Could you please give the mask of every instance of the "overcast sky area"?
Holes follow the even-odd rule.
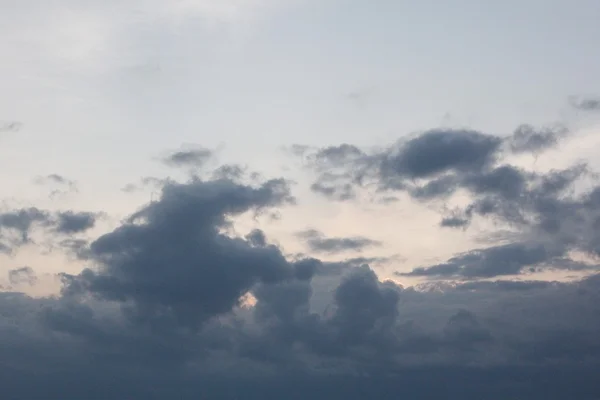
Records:
[[[0,0],[0,180],[4,188],[0,204],[0,398],[9,400],[316,399],[600,399],[600,101],[600,3],[596,0],[417,1],[393,0]]]

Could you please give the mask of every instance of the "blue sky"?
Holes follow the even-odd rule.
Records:
[[[519,356],[542,368],[549,366],[522,350],[534,331],[562,332],[565,338],[585,338],[597,325],[569,316],[583,307],[575,294],[589,286],[594,297],[597,287],[600,214],[593,208],[600,152],[600,3],[594,0],[421,1],[295,0],[57,0],[0,0],[0,177],[4,190],[0,211],[0,306],[12,311],[14,293],[24,294],[19,304],[23,326],[23,349],[36,349],[35,337],[60,328],[45,325],[27,310],[46,306],[65,313],[87,306],[96,317],[84,320],[122,345],[124,336],[160,340],[129,325],[132,310],[149,310],[138,293],[103,293],[94,278],[138,279],[131,288],[148,278],[128,276],[118,253],[136,240],[125,236],[135,224],[127,218],[140,211],[149,230],[165,236],[164,248],[179,248],[169,239],[188,232],[154,219],[193,192],[202,199],[189,215],[202,208],[217,221],[226,214],[217,204],[231,204],[232,226],[214,221],[216,244],[236,237],[246,254],[230,261],[242,266],[255,250],[266,264],[282,259],[283,271],[298,269],[297,257],[312,257],[341,273],[313,273],[311,306],[324,312],[322,329],[333,329],[325,313],[341,324],[360,317],[351,313],[345,290],[360,292],[361,278],[379,302],[368,311],[385,314],[398,289],[405,314],[392,325],[413,339],[428,331],[441,352],[420,356],[403,354],[401,365],[488,365],[521,368]],[[214,319],[245,321],[248,332],[264,328],[260,312],[276,313],[264,270],[239,289],[259,304],[254,309],[226,303]],[[149,252],[146,261],[156,257],[165,263],[156,275],[166,282],[165,293],[186,293],[187,282],[208,282],[210,275],[195,276],[187,268],[166,274],[167,264],[211,265],[214,248],[208,245],[203,256],[188,248],[190,260]],[[480,354],[453,358],[459,341],[442,335],[480,335],[480,323],[495,337],[520,337],[524,342],[483,342]],[[238,165],[258,174],[221,186],[209,177],[219,165]],[[218,300],[192,296],[174,305],[169,297],[158,297],[177,319],[188,309]],[[361,359],[353,353],[334,366],[335,373],[388,363],[378,358]],[[231,349],[220,349],[215,364],[240,363],[240,374],[257,366]],[[294,346],[294,360],[318,369],[331,359],[318,351],[299,354]],[[195,351],[224,332],[213,327],[184,340]],[[272,193],[269,179],[288,179],[295,205]],[[530,137],[545,141],[527,149],[518,148],[519,126],[531,125]],[[331,185],[353,193],[341,201],[315,185]],[[549,338],[542,343],[571,361],[578,357]],[[201,154],[210,149],[209,161],[180,162],[175,156]],[[547,305],[558,304],[560,295],[569,300],[555,321]],[[554,193],[543,183],[559,177],[570,184]],[[240,348],[252,341],[238,332],[227,332]],[[528,294],[511,295],[512,281],[521,281]],[[194,358],[190,368],[204,377],[206,365]],[[540,316],[524,328],[516,330],[529,312]],[[441,191],[427,198],[420,192],[435,184]],[[594,352],[598,343],[590,339],[578,348]],[[249,233],[259,228],[273,248]],[[13,225],[18,218],[34,218],[31,226]],[[63,351],[69,355],[76,346],[65,338]],[[90,354],[104,354],[89,337]],[[124,351],[122,357],[135,364],[139,357]],[[68,291],[88,290],[86,301]],[[484,211],[484,202],[497,201],[494,211]],[[307,146],[303,155],[293,154],[295,145]],[[367,271],[356,265],[359,257],[370,266]],[[265,190],[254,193],[244,186],[252,184]],[[406,293],[406,287],[420,284],[418,292]],[[32,217],[30,206],[43,211]],[[20,233],[33,240],[18,242]],[[71,366],[83,361],[73,355]],[[284,340],[261,335],[260,340]],[[145,371],[153,377],[161,368]],[[490,288],[485,281],[502,281]],[[96,275],[81,272],[89,266]],[[38,363],[31,351],[30,365]]]

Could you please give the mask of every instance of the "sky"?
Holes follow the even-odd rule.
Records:
[[[284,398],[351,399],[380,398],[598,399],[600,362],[600,165],[596,156],[600,150],[600,3],[593,0],[422,1],[294,0],[55,0],[0,0],[0,180],[4,189],[0,204],[0,387],[2,398],[18,400],[85,398],[90,400]]]

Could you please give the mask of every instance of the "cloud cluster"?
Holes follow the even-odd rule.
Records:
[[[99,213],[66,211],[52,212],[32,207],[0,212],[0,252],[11,254],[18,248],[32,242],[31,236],[37,229],[48,231],[60,236],[67,237],[75,234],[82,233],[94,227],[97,219],[100,215]]]
[[[361,191],[369,191],[377,195],[406,195],[422,203],[442,202],[448,205],[461,196],[467,195],[468,203],[455,206],[440,221],[441,227],[467,229],[475,218],[503,224],[515,232],[511,241],[457,255],[442,264],[418,267],[404,276],[480,278],[519,274],[545,268],[566,269],[583,269],[584,265],[569,258],[571,252],[582,252],[591,258],[600,256],[600,205],[598,201],[600,188],[594,174],[584,162],[566,168],[540,172],[529,171],[510,163],[511,157],[525,153],[537,155],[558,145],[569,136],[569,130],[561,126],[536,129],[529,125],[521,125],[510,136],[502,137],[471,130],[429,130],[380,150],[369,152],[348,144],[319,149],[304,153],[308,167],[317,173],[317,180],[312,184],[313,191],[338,201],[354,199]],[[593,264],[588,267],[594,270],[597,265]]]
[[[313,151],[302,149],[309,165],[318,172],[318,184],[330,187],[335,198],[347,188],[354,193],[371,189],[377,194],[407,196],[429,202],[452,198],[458,191],[469,194],[465,203],[443,216],[440,229],[467,228],[478,218],[489,218],[512,227],[511,241],[458,254],[443,263],[415,268],[397,276],[433,278],[418,286],[408,288],[389,280],[382,281],[373,267],[384,257],[363,257],[360,250],[378,248],[383,243],[361,236],[331,237],[311,228],[295,235],[306,244],[307,255],[289,256],[260,229],[237,235],[232,227],[238,218],[298,205],[285,178],[246,181],[242,167],[224,166],[202,178],[195,176],[184,182],[155,179],[160,195],[90,242],[78,235],[94,227],[99,214],[90,212],[46,211],[34,207],[3,211],[0,215],[0,242],[7,253],[31,242],[34,233],[58,238],[63,247],[74,251],[86,265],[80,273],[61,273],[62,289],[57,296],[34,298],[21,293],[0,291],[0,384],[7,399],[53,399],[78,397],[87,399],[240,398],[395,399],[399,397],[497,399],[525,397],[530,399],[597,398],[600,388],[595,377],[600,366],[600,275],[590,274],[578,281],[560,282],[508,279],[533,269],[550,268],[596,271],[592,256],[600,256],[600,190],[590,169],[583,164],[544,173],[526,171],[505,161],[510,155],[539,152],[558,145],[567,135],[565,130],[520,128],[506,139],[469,130],[429,131],[374,153],[348,144]],[[25,266],[7,271],[10,285],[36,285],[35,269]],[[187,166],[205,162],[202,154],[173,153],[170,162]],[[332,261],[319,260],[318,253],[333,257],[350,252],[357,257]],[[592,260],[584,263],[571,255],[576,250]],[[584,189],[573,187],[583,179],[589,179]]]

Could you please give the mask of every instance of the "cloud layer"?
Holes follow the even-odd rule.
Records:
[[[509,231],[501,241],[488,236],[487,245],[456,254],[443,262],[395,272],[395,280],[421,278],[422,284],[406,287],[395,281],[382,279],[378,265],[393,260],[388,255],[374,256],[385,243],[361,235],[333,236],[309,227],[292,235],[306,249],[306,255],[291,255],[263,230],[255,228],[244,234],[236,230],[238,221],[302,205],[292,192],[293,182],[285,178],[260,178],[238,165],[225,165],[209,171],[206,162],[213,154],[206,150],[176,151],[162,160],[170,166],[203,168],[187,180],[144,178],[161,190],[158,196],[100,234],[94,235],[101,212],[43,209],[35,207],[7,208],[0,213],[0,250],[11,256],[39,240],[51,242],[74,254],[84,267],[79,273],[60,273],[61,293],[48,297],[33,297],[10,290],[40,284],[35,267],[23,266],[7,271],[8,285],[0,295],[0,383],[8,399],[52,399],[80,397],[91,399],[236,398],[284,397],[288,398],[347,399],[415,397],[434,398],[460,396],[465,399],[526,397],[534,399],[597,398],[600,388],[594,377],[600,367],[600,283],[597,259],[600,255],[600,191],[594,171],[583,162],[560,169],[533,172],[511,161],[524,154],[538,155],[560,146],[573,135],[563,127],[536,129],[524,124],[504,138],[472,130],[429,130],[374,152],[348,144],[319,149],[296,146],[314,177],[313,191],[335,202],[368,199],[375,205],[395,195],[399,200],[385,207],[398,207],[407,198],[429,206],[442,203],[438,228],[453,235],[457,228],[468,230],[478,221],[491,221]],[[582,279],[569,281],[531,280],[532,273],[559,271],[581,272]],[[68,179],[53,174],[35,183],[72,185]]]

